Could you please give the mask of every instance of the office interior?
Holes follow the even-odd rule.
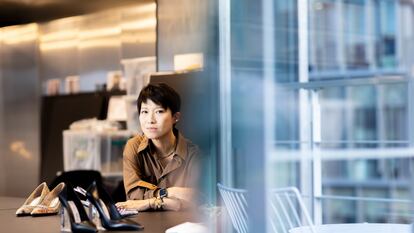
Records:
[[[203,150],[203,178],[201,186],[209,212],[220,220],[213,229],[218,232],[256,232],[279,232],[283,226],[276,210],[281,208],[273,195],[276,191],[288,187],[296,187],[312,222],[303,225],[324,225],[370,223],[393,224],[411,224],[413,220],[414,183],[413,178],[414,110],[413,106],[414,36],[414,2],[405,0],[207,0],[197,0],[81,1],[0,1],[0,121],[0,196],[26,197],[41,181],[51,182],[60,172],[65,171],[64,143],[76,139],[76,133],[69,131],[69,124],[84,119],[106,120],[110,100],[123,95],[132,102],[137,93],[128,82],[129,71],[140,68],[127,65],[134,61],[151,61],[154,67],[147,72],[151,79],[171,83],[183,96],[184,121],[177,126]],[[216,183],[245,192],[246,219],[235,220]],[[114,191],[122,178],[119,167],[98,167]],[[119,133],[112,142],[108,158],[122,156],[123,140],[132,135]],[[118,75],[124,78],[125,87],[108,90],[108,79]],[[121,119],[122,126],[128,128],[128,119]]]

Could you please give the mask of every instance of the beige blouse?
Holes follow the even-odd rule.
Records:
[[[154,152],[151,151],[151,143],[149,139],[143,135],[139,135],[129,139],[125,147],[123,157],[123,175],[126,194],[128,200],[140,200],[154,197],[154,190],[152,190],[138,186],[138,182],[142,180],[158,186],[159,188],[178,187],[195,187],[199,177],[199,150],[197,146],[190,141],[183,137],[180,133],[176,132],[178,142],[172,158],[164,169]]]

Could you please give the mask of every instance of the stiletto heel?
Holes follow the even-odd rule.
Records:
[[[70,221],[71,229],[72,232],[81,233],[93,233],[97,232],[96,226],[91,222],[80,200],[70,185],[66,184],[66,185],[62,191],[59,195],[59,199],[62,205],[65,209]],[[64,224],[64,221],[61,222]]]
[[[93,182],[87,191],[86,196],[90,203],[95,206],[96,210],[98,211],[100,220],[103,227],[108,230],[129,230],[133,231],[138,230],[142,230],[144,227],[138,223],[135,222],[129,219],[123,219],[121,215],[107,192],[101,186],[97,186],[95,181]]]

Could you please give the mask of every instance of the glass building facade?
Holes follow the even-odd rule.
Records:
[[[253,223],[266,223],[265,229],[255,225],[250,229],[272,231],[271,220],[259,220],[271,215],[271,208],[266,198],[267,191],[280,187],[293,186],[300,190],[315,224],[348,223],[412,223],[412,158],[414,154],[413,146],[413,90],[412,77],[414,61],[414,17],[414,5],[413,1],[393,0],[354,0],[228,1],[222,0],[220,4],[220,23],[221,95],[220,101],[222,106],[230,106],[231,111],[222,112],[222,150],[224,169],[231,170],[222,174],[221,181],[229,186],[246,189],[250,194],[247,204],[263,207],[263,211],[250,209],[249,215]],[[231,45],[227,51],[225,45]]]

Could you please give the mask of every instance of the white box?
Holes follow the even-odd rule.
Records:
[[[64,163],[64,171],[87,169],[99,170],[103,176],[122,176],[123,150],[128,139],[134,135],[129,131],[97,132],[92,131],[64,130],[63,135]]]

